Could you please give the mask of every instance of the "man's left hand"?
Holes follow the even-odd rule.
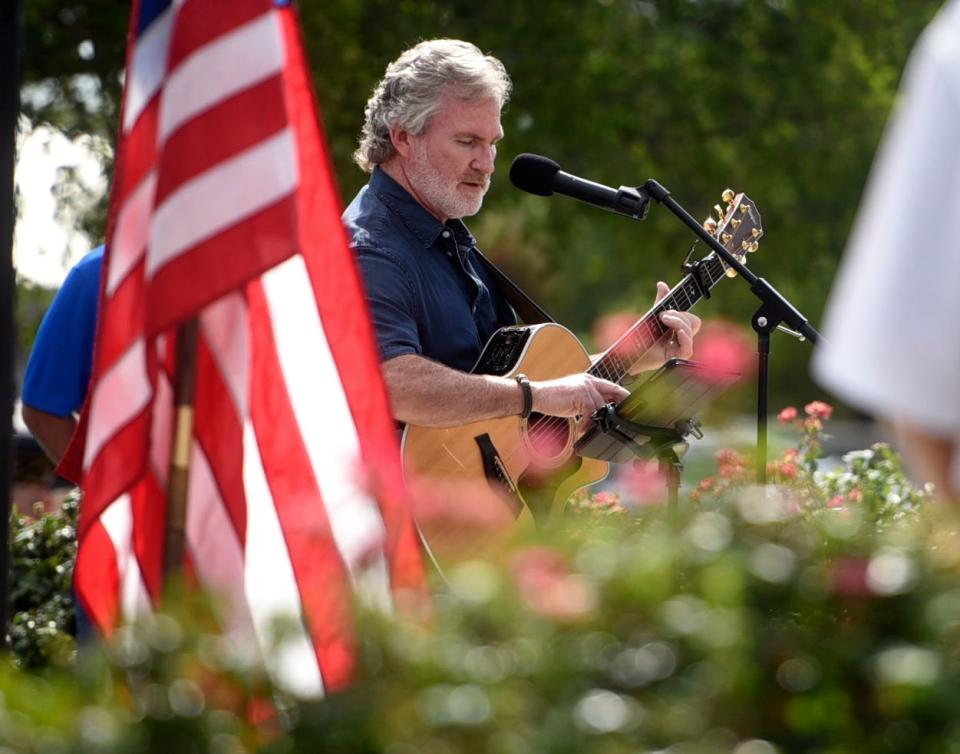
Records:
[[[693,353],[693,339],[701,326],[701,319],[690,312],[680,312],[672,309],[661,312],[660,319],[669,331],[652,347],[640,359],[630,370],[631,374],[657,368],[671,358],[689,359]],[[670,291],[669,286],[661,280],[657,285],[656,303],[662,300]]]

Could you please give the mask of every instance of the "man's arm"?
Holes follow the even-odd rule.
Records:
[[[395,420],[430,427],[454,426],[482,420],[520,414],[523,407],[523,395],[520,387],[513,378],[464,373],[417,355],[408,354],[393,358],[383,363],[383,371]],[[617,384],[583,373],[547,381],[531,381],[534,411],[553,416],[588,416],[609,401],[619,402],[630,394]]]
[[[64,416],[58,416],[27,405],[23,404],[21,414],[25,424],[36,439],[47,456],[56,464],[60,461],[69,443],[77,424],[76,420],[72,415]]]

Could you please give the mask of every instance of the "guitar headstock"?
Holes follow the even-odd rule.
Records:
[[[730,189],[726,189],[721,196],[726,208],[717,205],[713,208],[719,217],[708,220],[708,226],[716,239],[742,263],[746,264],[747,254],[757,251],[759,247],[759,240],[763,235],[762,221],[755,204],[743,193],[735,193]],[[736,271],[720,259],[726,274],[730,277],[736,277]],[[716,229],[711,228],[715,223]]]

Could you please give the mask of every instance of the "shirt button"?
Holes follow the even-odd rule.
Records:
[[[442,237],[446,239],[450,238],[450,234],[451,235],[449,230],[445,230],[441,233]]]

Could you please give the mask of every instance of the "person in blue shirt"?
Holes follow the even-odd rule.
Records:
[[[475,256],[476,241],[460,219],[478,213],[494,171],[497,145],[504,135],[499,118],[512,86],[502,63],[465,41],[442,39],[422,42],[392,62],[367,103],[365,123],[354,161],[372,177],[346,210],[343,217],[362,274],[379,346],[384,376],[396,421],[431,427],[451,426],[534,411],[560,417],[588,416],[608,402],[618,402],[629,394],[618,384],[584,373],[542,381],[469,373],[490,335],[502,326],[515,323],[513,313]],[[669,357],[689,358],[700,319],[689,313],[665,311],[660,318],[674,333],[667,346],[650,349],[635,370],[657,368]],[[657,294],[664,295],[668,288],[660,283]]]
[[[71,269],[40,325],[27,366],[22,389],[22,418],[47,455],[57,464],[62,458],[75,428],[79,412],[86,396],[91,372],[101,272],[104,247],[100,246],[88,253]]]

